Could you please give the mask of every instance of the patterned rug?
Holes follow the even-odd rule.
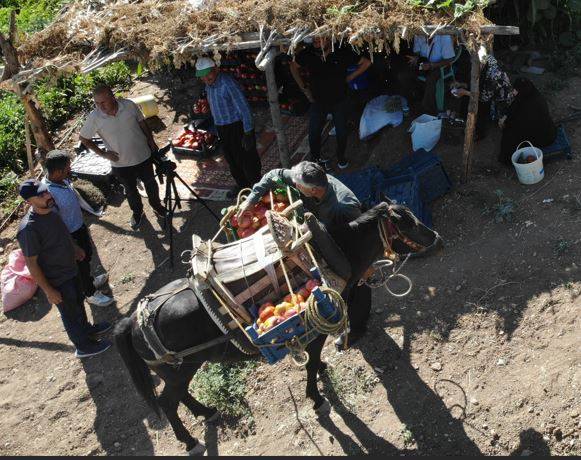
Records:
[[[199,160],[179,154],[175,155],[169,152],[168,156],[177,163],[177,173],[203,199],[219,201],[227,201],[226,192],[236,184],[230,174],[228,165],[222,155],[205,160]],[[289,149],[292,153],[292,160],[293,164],[303,159],[306,153],[305,144],[308,128],[308,119],[301,117],[282,116],[282,121],[289,144]],[[257,149],[262,162],[262,170],[263,174],[275,168],[281,167],[275,133],[271,129],[262,131],[257,137]],[[184,199],[191,198],[191,192],[177,179],[176,184],[179,195]],[[160,187],[160,195],[163,199],[165,192],[165,185]]]

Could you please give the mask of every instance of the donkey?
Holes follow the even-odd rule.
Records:
[[[188,392],[188,385],[197,371],[205,361],[228,362],[252,358],[242,353],[229,342],[207,348],[185,358],[178,367],[165,363],[156,362],[136,318],[136,313],[121,320],[115,326],[114,335],[117,348],[139,393],[154,411],[160,416],[160,408],[166,416],[178,440],[182,442],[190,455],[202,455],[206,447],[189,433],[179,418],[177,412],[178,404],[182,403],[196,416],[200,416],[210,421],[217,416],[217,410],[203,405]],[[407,208],[383,202],[363,214],[354,221],[335,232],[333,236],[351,264],[351,276],[342,295],[348,300],[348,291],[354,288],[375,260],[381,257],[386,246],[402,254],[425,252],[442,244],[438,233],[423,225]],[[178,351],[209,342],[224,335],[200,303],[194,290],[182,290],[165,301],[155,317],[154,324],[158,337],[167,349]],[[310,359],[306,365],[307,377],[306,395],[313,403],[313,409],[320,415],[328,412],[331,406],[320,393],[316,382],[317,374],[325,369],[326,365],[321,362],[321,352],[327,336],[320,335],[306,347]],[[155,372],[165,383],[161,395],[157,396],[150,371]],[[182,280],[175,280],[158,291],[171,292]]]

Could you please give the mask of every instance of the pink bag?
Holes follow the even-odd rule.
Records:
[[[0,274],[0,287],[2,295],[3,311],[7,312],[20,306],[33,297],[38,287],[31,275],[26,265],[24,256],[20,248],[10,252],[8,264],[5,266]]]

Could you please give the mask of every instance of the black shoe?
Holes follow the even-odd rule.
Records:
[[[89,331],[88,336],[92,341],[97,341],[105,335],[112,327],[111,323],[105,322],[101,322],[94,325],[92,325]]]
[[[139,215],[134,214],[131,218],[130,222],[130,226],[132,230],[137,230],[139,227],[141,223],[144,214],[143,210]]]
[[[113,344],[107,340],[101,340],[103,341],[91,343],[86,345],[81,348],[77,348],[74,355],[78,358],[85,358],[97,355],[104,352],[109,349]]]

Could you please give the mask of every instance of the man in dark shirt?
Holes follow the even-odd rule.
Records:
[[[310,153],[313,161],[320,162],[328,170],[327,160],[320,159],[322,125],[327,114],[331,114],[336,131],[338,168],[344,169],[350,166],[345,156],[347,142],[347,99],[348,91],[347,84],[365,72],[371,66],[371,61],[365,57],[356,54],[348,47],[335,48],[332,52],[330,40],[322,37],[315,37],[312,48],[306,48],[299,52],[295,61],[291,62],[291,71],[298,85],[312,104],[310,113],[309,134]],[[304,66],[310,74],[310,88],[306,86],[298,70]],[[356,70],[348,74],[347,69],[353,65],[357,65]]]
[[[17,238],[26,260],[26,264],[33,278],[45,293],[50,303],[56,305],[59,310],[65,329],[71,341],[76,347],[75,356],[80,358],[92,356],[103,352],[112,346],[108,340],[98,340],[111,328],[111,324],[105,322],[92,325],[88,322],[84,304],[84,296],[81,288],[76,261],[85,258],[84,251],[74,244],[65,224],[57,213],[53,212],[54,200],[50,194],[46,185],[34,180],[26,180],[20,185],[19,193],[32,207],[22,220],[18,231]]]
[[[305,209],[313,213],[332,235],[336,229],[341,227],[358,218],[361,214],[361,204],[352,191],[333,176],[326,174],[322,166],[313,162],[303,161],[289,169],[275,169],[264,175],[260,182],[255,184],[247,198],[240,206],[238,217],[247,209],[259,201],[262,196],[270,190],[280,186],[291,185],[299,190]],[[353,343],[365,333],[371,306],[371,296],[370,287],[357,285],[342,295],[346,295],[351,332],[340,336],[335,342],[336,347],[340,350],[344,349],[348,343]]]

